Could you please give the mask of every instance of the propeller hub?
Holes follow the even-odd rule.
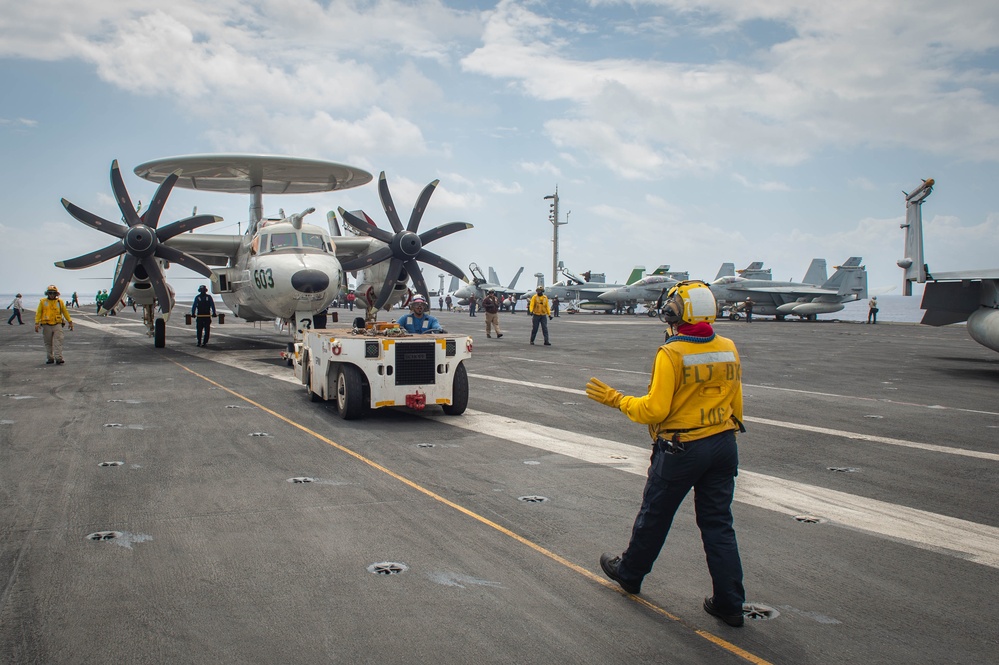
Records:
[[[416,233],[404,230],[397,233],[392,241],[394,255],[403,260],[408,260],[417,256],[420,252],[423,246],[421,239]]]
[[[155,251],[157,244],[157,239],[155,231],[151,228],[143,224],[139,224],[130,227],[123,237],[123,243],[128,253],[138,258],[146,258],[152,255]]]

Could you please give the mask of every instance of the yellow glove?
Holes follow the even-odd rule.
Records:
[[[589,398],[613,408],[618,408],[623,397],[622,393],[612,388],[598,379],[592,377],[586,385],[586,393]]]

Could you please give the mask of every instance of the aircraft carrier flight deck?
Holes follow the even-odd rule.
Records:
[[[65,333],[65,365],[46,365],[41,336],[29,324],[8,326],[0,337],[0,660],[6,663],[837,663],[999,663],[999,355],[973,342],[961,326],[939,328],[893,323],[718,321],[716,331],[735,340],[742,357],[747,432],[739,436],[740,466],[734,511],[750,614],[743,628],[731,628],[701,610],[711,587],[689,497],[640,596],[628,596],[600,572],[599,555],[624,549],[640,502],[650,450],[646,428],[586,398],[584,384],[593,375],[627,394],[643,394],[665,324],[643,316],[564,314],[549,323],[553,346],[529,345],[529,315],[502,313],[503,339],[485,338],[484,317],[434,311],[449,331],[473,335],[468,410],[460,416],[379,408],[360,420],[342,421],[331,403],[313,403],[278,356],[286,342],[270,325],[214,324],[208,347],[195,347],[195,331],[176,315],[167,324],[167,348],[157,349],[132,311],[106,318],[71,309],[77,330]]]

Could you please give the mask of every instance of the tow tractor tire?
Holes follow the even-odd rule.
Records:
[[[651,318],[659,316],[658,315],[658,311],[654,309],[648,309],[646,312],[647,316]]]
[[[341,364],[337,373],[336,388],[336,406],[338,414],[343,420],[351,420],[359,418],[365,413],[367,406],[364,401],[364,382],[362,373],[356,366],[348,364]]]
[[[165,348],[166,334],[166,326],[164,318],[157,318],[154,322],[154,348]]]
[[[305,386],[311,402],[320,402],[325,401],[322,396],[313,391],[313,374],[310,362],[310,358],[306,355],[303,359],[305,366]]]
[[[468,402],[469,386],[467,372],[463,363],[458,364],[454,376],[452,388],[452,399],[451,404],[442,405],[443,412],[448,415],[461,415],[466,410]]]

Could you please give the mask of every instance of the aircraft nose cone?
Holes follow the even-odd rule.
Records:
[[[330,281],[329,276],[321,271],[313,269],[305,269],[297,272],[292,275],[291,282],[293,287],[298,291],[304,293],[317,293],[323,291],[329,287]]]

